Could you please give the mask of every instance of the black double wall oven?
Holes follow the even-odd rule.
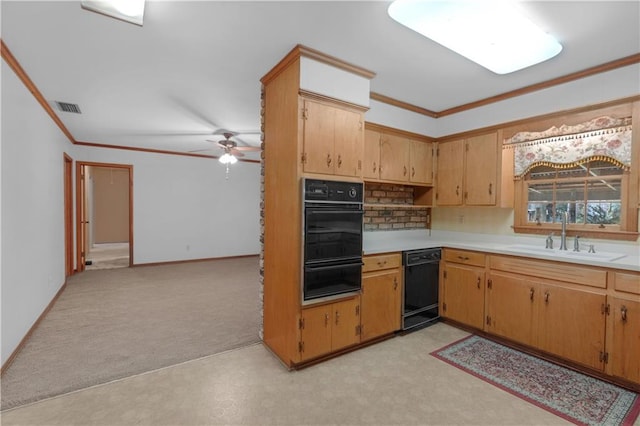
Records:
[[[359,183],[312,179],[306,178],[302,180],[303,200],[303,271],[302,284],[303,304],[333,299],[351,294],[357,294],[361,289],[363,222],[363,184]]]

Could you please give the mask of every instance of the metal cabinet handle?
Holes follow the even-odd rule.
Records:
[[[412,172],[411,176],[414,177],[415,175],[415,168],[413,167],[411,167]]]
[[[463,261],[465,261],[469,260],[469,257],[465,256],[458,256],[458,260],[459,259]]]
[[[405,166],[403,166],[404,172],[403,170],[403,175],[406,176],[407,174],[407,167]]]
[[[547,290],[544,295],[544,299],[545,303],[548,303],[549,302],[549,298],[550,294]]]
[[[335,316],[335,324],[338,325],[339,323],[339,318],[340,316],[339,311],[336,311]]]
[[[394,277],[394,290],[396,290],[398,286],[397,277]]]
[[[481,279],[480,277],[477,277],[477,288],[480,289]]]
[[[373,162],[373,173],[376,173],[377,169],[377,167],[376,162]]]
[[[327,160],[326,158],[327,166],[330,166],[332,161],[331,156],[330,154],[327,154]]]
[[[327,313],[325,313],[325,327],[327,327],[329,323],[329,314]]]
[[[492,183],[490,183],[489,186],[489,195],[492,195]]]
[[[627,310],[626,306],[623,305],[621,308],[621,320],[624,322],[628,321],[627,320]]]
[[[383,260],[385,261],[378,261],[377,263],[379,267],[382,267],[387,264],[387,260]]]
[[[456,188],[456,195],[459,195],[459,185],[457,185]]]
[[[533,301],[534,299],[534,292],[535,292],[534,288],[530,288],[530,300]]]
[[[341,156],[339,153],[338,157],[338,161],[337,163],[339,168],[340,168],[342,163]]]

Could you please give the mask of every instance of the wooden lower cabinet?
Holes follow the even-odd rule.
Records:
[[[519,343],[532,346],[538,344],[536,335],[538,307],[537,300],[540,296],[538,284],[518,275],[500,272],[491,272],[487,280],[488,284],[486,293],[487,309],[486,331],[499,336],[507,338]]]
[[[401,325],[401,300],[402,286],[401,253],[367,256],[363,259],[365,264],[362,281],[361,306],[361,341],[367,341],[391,333],[400,329]]]
[[[301,310],[300,327],[300,341],[299,346],[300,362],[307,361],[356,344],[360,343],[360,297],[356,297],[345,300],[318,306],[307,307]]]
[[[441,288],[441,316],[445,317],[463,324],[482,329],[484,322],[484,306],[485,272],[483,268],[459,264],[449,263],[444,262],[441,277],[442,283]]]
[[[612,322],[612,347],[608,349],[612,375],[618,377],[640,384],[640,300],[630,300],[612,296],[610,304],[610,318]]]
[[[597,370],[603,371],[604,367],[603,356],[605,348],[605,330],[606,318],[605,313],[606,295],[587,290],[561,287],[561,285],[545,284],[540,287],[538,326],[538,347],[542,350]]]

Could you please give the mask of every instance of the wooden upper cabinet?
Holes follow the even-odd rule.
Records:
[[[431,184],[433,176],[433,143],[410,140],[410,168],[409,181],[414,183]]]
[[[497,132],[487,134],[438,144],[436,196],[436,204],[443,206],[473,205],[478,206],[493,206],[497,205],[498,184],[502,177],[499,171],[500,159],[503,155],[499,149]]]
[[[364,137],[363,130],[363,117],[361,113],[310,100],[304,100],[303,123],[303,172],[308,173],[315,173],[357,177],[361,176]]]
[[[314,101],[305,100],[303,118],[304,116],[304,171],[311,173],[333,174],[334,166],[334,161],[333,154],[334,150],[335,114],[334,108],[328,106]]]
[[[409,163],[410,149],[406,139],[396,135],[387,134],[383,134],[381,139],[380,148],[380,179],[385,180],[405,182],[408,181],[409,173]]]
[[[363,179],[379,179],[380,177],[379,169],[380,165],[380,153],[381,135],[379,132],[369,129],[365,129],[364,155],[363,170]]]
[[[334,172],[336,175],[357,177],[362,175],[362,161],[364,145],[364,136],[362,128],[363,125],[362,114],[351,111],[342,109],[335,109],[335,125],[334,148],[335,165]]]
[[[466,158],[465,167],[465,192],[464,196],[466,205],[496,205],[497,184],[499,179],[498,166],[498,157],[501,153],[498,144],[497,135],[495,132],[489,134],[473,137],[466,140],[465,154]]]
[[[462,205],[463,201],[463,183],[464,161],[464,140],[456,140],[454,141],[438,144],[437,167],[436,200],[437,205],[444,206],[453,206]]]

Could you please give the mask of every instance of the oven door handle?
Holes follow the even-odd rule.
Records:
[[[313,210],[306,210],[306,214],[356,214],[363,215],[365,211],[361,210],[329,210],[319,209],[315,209]]]
[[[328,265],[305,265],[305,271],[309,271],[330,270],[341,269],[346,267],[363,266],[365,262],[360,261],[356,262],[352,262]]]

